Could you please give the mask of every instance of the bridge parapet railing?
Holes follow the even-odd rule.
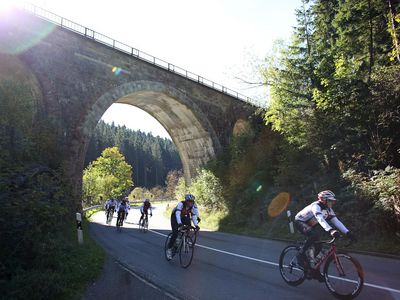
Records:
[[[116,40],[72,21],[68,19],[64,18],[44,9],[32,4],[26,3],[19,5],[25,10],[33,14],[38,17],[81,35],[122,52],[157,66],[176,74],[208,87],[256,106],[260,106],[253,99],[203,77],[160,59],[153,56]]]

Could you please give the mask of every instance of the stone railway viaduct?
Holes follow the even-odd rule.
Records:
[[[179,152],[187,183],[195,175],[196,169],[222,152],[229,143],[235,126],[248,124],[258,107],[242,100],[241,96],[217,84],[99,34],[89,29],[35,7],[30,7],[30,11],[18,9],[0,18],[0,60],[5,58],[16,72],[23,70],[25,75],[38,91],[38,111],[45,113],[57,133],[57,141],[62,153],[60,163],[74,186],[76,195],[80,195],[82,174],[85,156],[91,133],[106,110],[114,103],[123,103],[135,106],[147,112],[159,121],[169,133]]]

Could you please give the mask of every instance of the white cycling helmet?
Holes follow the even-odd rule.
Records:
[[[324,190],[326,191],[321,191],[318,195],[318,199],[321,200],[331,201],[335,201],[337,200],[334,193],[333,192],[329,190]]]

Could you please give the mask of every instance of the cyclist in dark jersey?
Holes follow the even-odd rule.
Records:
[[[121,202],[118,207],[118,212],[117,223],[118,225],[118,221],[121,220],[121,225],[124,219],[125,219],[125,215],[128,213],[129,205],[127,202],[128,202],[125,197]]]
[[[143,220],[144,216],[148,219],[148,213],[150,209],[150,216],[152,216],[152,207],[149,199],[145,199],[145,200],[141,206],[140,208],[141,216],[139,222],[140,225],[142,220]]]

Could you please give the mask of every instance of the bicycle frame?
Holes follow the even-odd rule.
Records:
[[[189,227],[184,229],[180,231],[181,235],[181,245],[183,242],[183,246],[181,247],[185,247],[187,246],[186,241],[186,237],[189,236],[193,231],[194,237],[194,241],[193,239],[194,244],[196,242],[197,234],[197,230],[195,230],[195,227],[191,226]],[[186,250],[186,248],[182,249],[185,250]]]
[[[330,249],[326,252],[314,267],[313,269],[318,270],[325,262],[331,255],[334,255],[336,263],[338,261],[336,257],[336,245],[332,243]]]
[[[337,251],[336,244],[333,242],[336,240],[332,240],[332,241],[326,243],[329,244],[330,244],[330,248],[322,257],[318,262],[312,269],[315,270],[319,270],[321,266],[325,263],[330,256],[333,256],[335,261],[335,265],[337,269],[339,274],[342,275],[344,274],[343,268],[341,263],[339,259],[337,259]]]

